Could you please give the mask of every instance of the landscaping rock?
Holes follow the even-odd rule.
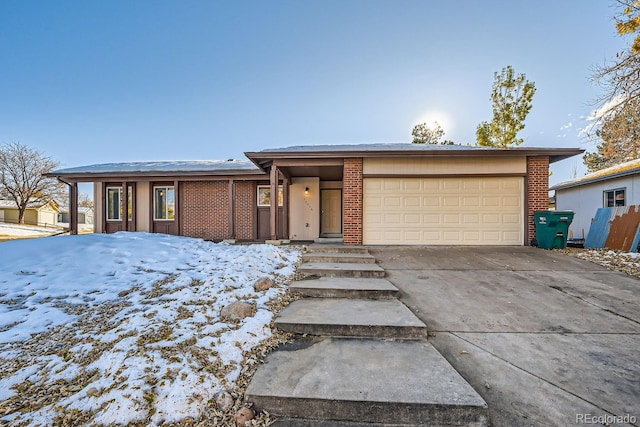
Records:
[[[255,413],[252,409],[245,407],[238,411],[234,417],[235,423],[236,421],[236,426],[243,427],[245,426],[247,422],[251,420],[255,417]]]
[[[222,308],[221,313],[221,318],[224,320],[230,320],[234,321],[241,320],[247,317],[250,317],[254,315],[256,311],[256,306],[252,304],[242,301],[237,301]]]
[[[272,279],[268,277],[263,277],[259,279],[254,283],[254,290],[257,292],[265,291],[271,288],[275,285]]]
[[[233,407],[234,403],[234,399],[229,392],[223,390],[219,392],[215,395],[215,399],[217,407],[221,412],[226,412]]]

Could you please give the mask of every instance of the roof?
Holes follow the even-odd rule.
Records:
[[[47,202],[39,201],[33,201],[28,203],[27,208],[30,209],[38,209],[43,207],[49,204],[51,204],[53,208],[58,209],[60,208],[55,201],[45,201]],[[0,209],[18,209],[16,202],[12,200],[0,199]]]
[[[111,163],[99,164],[54,170],[46,176],[58,177],[81,178],[121,176],[126,175],[135,176],[176,175],[222,175],[245,174],[261,174],[262,172],[249,160],[223,160],[179,161],[154,161]]]
[[[95,210],[91,207],[83,206],[78,206],[77,211],[80,213],[88,213],[93,211]],[[64,205],[60,207],[60,212],[67,213],[69,212],[69,206],[65,205]]]
[[[637,159],[597,171],[571,180],[562,182],[551,187],[550,190],[558,190],[570,188],[608,180],[633,175],[640,174],[640,159]]]
[[[549,156],[551,163],[580,154],[585,150],[574,148],[559,148],[525,147],[501,148],[456,145],[417,144],[409,143],[373,143],[369,144],[313,145],[266,149],[258,152],[246,152],[245,155],[261,167],[265,166],[271,159],[296,158],[376,157],[405,157],[409,155],[416,155],[425,157],[452,156],[531,156],[539,155]]]

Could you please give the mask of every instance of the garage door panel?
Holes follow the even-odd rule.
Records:
[[[363,240],[365,244],[422,244],[523,245],[524,219],[524,179],[520,177],[496,178],[364,178],[364,211]]]

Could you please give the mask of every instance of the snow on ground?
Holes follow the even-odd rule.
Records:
[[[60,227],[44,227],[25,225],[20,224],[0,223],[0,236],[21,237],[40,237],[48,235],[59,232],[63,229]]]
[[[201,416],[204,407],[220,390],[232,388],[239,375],[244,356],[259,343],[272,335],[269,326],[273,316],[269,305],[285,293],[283,285],[293,274],[300,254],[297,250],[267,245],[237,246],[182,237],[142,233],[118,233],[54,237],[0,243],[0,423],[19,425],[51,425],[72,417],[90,424],[124,424],[135,423],[158,425]],[[220,309],[238,299],[257,305],[257,314],[240,322],[226,322],[220,319]],[[265,276],[271,277],[279,286],[260,293],[253,290],[254,281]]]

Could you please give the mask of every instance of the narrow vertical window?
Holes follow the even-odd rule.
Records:
[[[164,187],[154,187],[154,220],[173,220],[175,217],[175,191],[173,186],[168,186]]]
[[[121,220],[122,206],[122,200],[121,187],[107,187],[106,191],[107,193],[107,203],[106,210],[107,220],[112,221],[117,221]]]

